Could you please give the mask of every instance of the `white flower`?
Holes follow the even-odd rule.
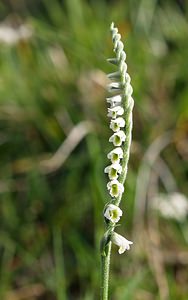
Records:
[[[109,142],[111,142],[115,145],[113,146],[121,146],[124,141],[125,141],[126,137],[125,133],[124,132],[120,130],[121,131],[116,132],[109,138]]]
[[[108,181],[107,188],[108,189],[111,196],[113,197],[117,197],[124,192],[124,186],[116,179],[114,180],[113,180],[109,182]]]
[[[111,241],[120,248],[119,249],[118,251],[120,255],[121,254],[125,252],[125,251],[130,249],[130,245],[134,243],[133,242],[128,240],[122,236],[114,232],[111,237]]]
[[[108,108],[108,112],[107,116],[115,119],[119,114],[119,116],[123,115],[124,111],[124,109],[120,106],[114,106],[116,107]]]
[[[125,121],[122,117],[118,117],[118,118],[114,120],[113,118],[110,123],[110,128],[115,132],[119,131],[121,127],[124,127],[125,125]]]
[[[109,179],[112,180],[117,179],[119,174],[121,174],[122,170],[122,168],[120,164],[119,163],[115,163],[105,168],[104,171],[106,173],[108,173]]]
[[[118,92],[122,90],[122,87],[121,83],[117,82],[110,82],[112,83],[108,84],[108,91],[111,92]]]
[[[109,204],[106,208],[104,212],[104,217],[114,223],[117,223],[120,219],[120,218],[122,215],[122,211],[118,206],[111,204]]]
[[[120,105],[122,101],[122,96],[121,95],[117,95],[112,97],[106,98],[108,104],[109,102],[110,104],[112,109],[114,106]]]
[[[107,158],[111,160],[112,163],[119,163],[120,159],[124,158],[123,157],[123,151],[121,147],[118,147],[114,149],[107,155]]]

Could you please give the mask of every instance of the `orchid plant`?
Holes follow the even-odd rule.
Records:
[[[107,189],[111,198],[111,202],[107,203],[104,209],[104,217],[106,225],[106,231],[101,241],[102,273],[102,287],[101,300],[108,300],[109,273],[111,249],[112,243],[119,247],[118,253],[121,254],[130,249],[130,245],[134,243],[128,240],[114,231],[123,213],[119,206],[121,201],[124,190],[124,185],[127,174],[132,134],[132,112],[134,104],[132,96],[133,91],[129,74],[127,73],[126,54],[124,50],[124,46],[121,40],[121,36],[118,31],[113,22],[110,29],[112,36],[112,40],[114,48],[115,56],[116,57],[108,59],[109,62],[117,66],[117,71],[107,75],[111,82],[108,86],[108,91],[113,95],[107,98],[107,102],[110,106],[107,115],[110,119],[110,124],[109,126],[112,131],[112,134],[109,140],[113,145],[114,147],[107,156],[110,161],[110,165],[105,168],[104,172],[108,174],[109,181],[107,184]]]

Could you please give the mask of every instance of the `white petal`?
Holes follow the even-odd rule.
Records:
[[[133,242],[128,240],[122,236],[114,232],[111,238],[112,242],[118,246],[119,248],[118,252],[120,253],[118,254],[121,254],[125,252],[125,251],[130,249],[130,245],[134,243]]]
[[[125,79],[125,80],[127,84],[130,83],[131,79],[129,74],[127,73],[126,72]]]
[[[115,51],[117,47],[117,43],[120,41],[121,37],[121,36],[118,32],[116,35],[115,33],[113,40],[114,45],[114,49]]]
[[[111,181],[107,183],[107,189],[110,190],[111,188]]]
[[[122,62],[125,61],[126,57],[126,54],[123,50],[122,53],[120,55],[120,59]]]
[[[112,164],[104,169],[108,172],[112,169],[114,169],[118,171],[119,172],[121,172],[122,168],[120,164],[118,163],[116,163]]]
[[[123,151],[121,147],[118,147],[116,148],[112,151],[120,156],[121,159],[123,156]]]
[[[121,78],[121,74],[120,71],[115,71],[117,72],[109,73],[107,76],[108,78],[112,80],[119,80]]]
[[[109,171],[109,166],[104,169],[104,173],[108,173]]]
[[[121,117],[116,118],[118,119],[112,119],[110,123],[110,128],[115,132],[119,131],[121,127],[124,127],[125,125],[125,120]]]
[[[108,91],[110,92],[117,91],[121,91],[122,90],[122,86],[121,83],[113,82],[111,83],[107,86]]]
[[[118,49],[118,51],[122,51],[124,48],[124,43],[123,45],[122,41],[119,41],[117,45]]]
[[[109,138],[109,142],[113,142],[114,138],[114,135],[113,135]]]
[[[126,96],[131,96],[133,92],[133,90],[132,86],[128,83],[125,88],[125,92]]]
[[[116,107],[108,108],[108,112],[107,116],[115,119],[119,114],[119,116],[123,115],[124,111],[124,109],[120,106],[114,106]]]
[[[127,96],[127,99],[128,105],[131,109],[132,110],[134,105],[134,101],[132,97],[131,96]]]
[[[121,61],[120,64],[120,69],[122,73],[126,74],[127,70],[127,64],[123,61]]]
[[[112,108],[116,106],[122,105],[121,104],[122,100],[122,96],[118,95],[115,96],[106,98],[108,104],[109,102],[111,106],[111,108]]]

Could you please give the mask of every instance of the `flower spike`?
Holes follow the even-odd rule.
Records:
[[[118,32],[118,30],[112,22],[110,29],[111,30],[113,46],[114,46],[113,50],[115,53],[115,57],[108,59],[109,62],[117,65],[117,70],[114,72],[109,74],[107,77],[113,81],[108,85],[108,89],[109,93],[115,93],[115,95],[107,98],[107,101],[110,105],[107,116],[111,118],[110,123],[110,128],[113,132],[109,139],[109,143],[110,141],[116,149],[111,150],[107,157],[111,160],[112,165],[105,168],[105,173],[108,173],[109,179],[113,181],[117,180],[122,187],[126,178],[127,172],[127,168],[129,157],[131,140],[132,124],[132,112],[134,101],[132,97],[133,89],[131,85],[131,80],[130,76],[127,72],[126,54],[124,50],[124,45],[121,40],[121,36]],[[110,183],[108,183],[108,190],[111,196],[117,194],[117,198],[115,195],[115,203],[119,205],[121,198],[122,193],[118,193],[114,193]],[[117,165],[123,166],[123,171],[122,169],[120,174],[117,169]]]
[[[109,139],[112,144],[112,148],[106,157],[110,160],[111,164],[105,168],[104,172],[108,174],[109,181],[107,184],[107,190],[112,200],[105,206],[104,213],[105,223],[107,227],[101,242],[102,272],[102,295],[101,299],[104,300],[108,299],[108,290],[109,272],[111,248],[111,243],[113,243],[119,247],[118,251],[120,255],[130,248],[133,242],[114,232],[116,225],[119,221],[122,215],[122,211],[119,207],[124,190],[124,185],[127,175],[128,165],[132,135],[132,112],[134,104],[134,101],[132,96],[133,90],[131,83],[131,79],[127,71],[126,54],[124,50],[124,45],[121,40],[121,36],[118,31],[113,22],[110,27],[113,45],[114,57],[107,60],[111,64],[115,65],[116,69],[113,73],[108,74],[108,78],[112,81],[108,86],[108,92],[112,94],[106,100],[109,105],[107,115],[110,119],[109,126],[112,131],[112,134]]]

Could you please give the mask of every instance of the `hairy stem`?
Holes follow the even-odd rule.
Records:
[[[103,256],[102,254],[102,283],[101,300],[108,300],[108,296],[109,282],[109,276],[110,264],[111,246],[111,241],[107,246],[106,252],[106,256]]]

